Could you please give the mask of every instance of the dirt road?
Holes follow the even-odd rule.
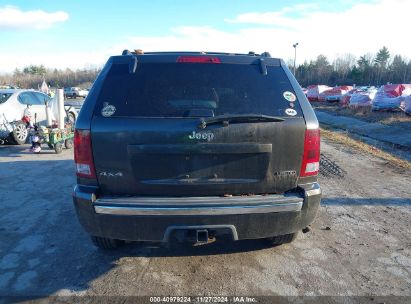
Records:
[[[0,146],[0,295],[112,295],[333,295],[411,295],[411,173],[397,169],[380,160],[324,140],[321,151],[333,167],[332,172],[320,177],[324,195],[323,203],[311,232],[300,235],[294,244],[271,248],[261,241],[248,241],[231,244],[215,243],[207,246],[174,248],[170,250],[154,246],[130,244],[115,252],[101,252],[93,246],[77,221],[71,199],[71,190],[75,181],[71,150],[59,155],[53,153],[36,155],[26,153],[27,147]]]

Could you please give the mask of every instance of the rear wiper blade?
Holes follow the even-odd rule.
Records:
[[[227,125],[231,122],[281,122],[285,120],[284,118],[259,114],[232,114],[230,115],[222,115],[214,117],[205,118],[201,118],[199,126],[199,128],[204,128],[208,125],[214,124],[218,123],[223,122],[223,124]]]

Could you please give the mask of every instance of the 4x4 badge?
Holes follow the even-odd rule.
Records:
[[[110,117],[111,116],[115,113],[116,109],[115,106],[111,105],[106,105],[106,107],[105,105],[101,111],[102,116],[106,117]]]

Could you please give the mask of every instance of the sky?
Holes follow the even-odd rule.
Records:
[[[411,60],[410,18],[411,10],[411,0],[326,0],[290,1],[210,0],[203,1],[187,0],[160,0],[82,1],[28,0],[24,1],[0,0],[0,73],[8,73],[31,64],[42,64],[50,68],[67,68],[76,69],[100,67],[106,62],[109,56],[120,54],[125,49],[142,49],[146,51],[214,51],[244,53],[269,51],[273,57],[280,57],[287,61],[294,58],[293,44],[298,42],[297,51],[297,64],[316,58],[320,54],[326,55],[331,62],[335,57],[350,53],[357,57],[367,53],[375,53],[383,46],[387,46],[391,54],[400,54]]]

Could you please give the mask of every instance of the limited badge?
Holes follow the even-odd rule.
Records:
[[[293,93],[289,91],[285,91],[283,94],[284,99],[285,99],[290,102],[294,102],[296,101],[296,97]]]
[[[295,110],[291,108],[287,108],[285,111],[286,114],[290,116],[293,116],[297,115],[297,114],[296,110]]]
[[[116,109],[115,106],[111,105],[105,105],[102,110],[101,112],[102,116],[106,117],[110,117],[111,116],[115,113]]]

